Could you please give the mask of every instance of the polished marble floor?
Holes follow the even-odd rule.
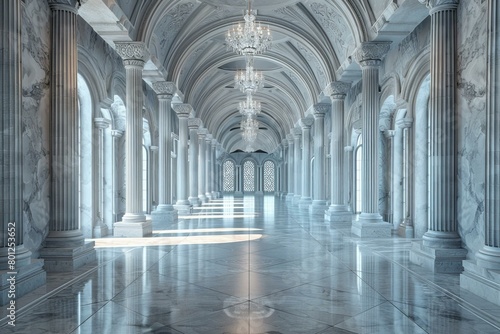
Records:
[[[320,216],[310,216],[286,205],[284,200],[272,196],[219,199],[196,209],[191,217],[185,217],[175,226],[154,231],[154,238],[140,239],[105,238],[96,240],[98,263],[67,274],[48,274],[48,284],[18,301],[16,327],[5,325],[5,306],[1,311],[2,322],[1,333],[154,333],[161,334],[300,333],[465,333],[500,333],[500,308],[461,289],[458,275],[433,274],[409,263],[408,257],[411,240],[395,237],[388,239],[360,239],[350,234],[349,224],[332,226]]]

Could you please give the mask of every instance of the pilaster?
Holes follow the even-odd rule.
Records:
[[[362,138],[363,142],[362,155],[362,211],[357,220],[353,222],[352,233],[361,237],[391,237],[391,225],[383,221],[378,209],[378,167],[379,115],[380,106],[379,103],[379,68],[383,58],[390,49],[390,43],[386,42],[365,42],[360,45],[356,51],[355,56],[362,69]]]
[[[173,108],[177,115],[179,120],[179,140],[177,156],[177,174],[178,178],[177,197],[177,201],[174,207],[180,214],[186,215],[191,213],[191,204],[188,199],[189,186],[188,171],[188,119],[193,110],[191,105],[187,104],[174,104]]]

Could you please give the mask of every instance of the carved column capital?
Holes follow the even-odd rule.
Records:
[[[188,121],[188,128],[191,130],[197,130],[203,126],[201,119],[197,118],[189,118]]]
[[[205,140],[206,137],[208,133],[208,130],[205,128],[200,127],[198,130],[198,136],[200,140]]]
[[[189,104],[173,104],[173,106],[172,106],[175,112],[177,113],[179,119],[180,118],[188,118],[190,114],[193,110],[192,106]]]
[[[457,8],[459,4],[459,0],[419,0],[419,2],[425,5],[426,5],[426,7],[430,9],[431,16],[434,12],[439,11],[452,9],[456,9]]]
[[[49,6],[52,11],[60,10],[64,10],[74,12],[76,15],[78,12],[78,10],[82,4],[80,0],[48,0],[48,2]]]
[[[110,125],[110,121],[104,118],[95,118],[94,120],[94,124],[96,128],[100,129],[104,129],[108,127]]]
[[[281,143],[281,144],[283,148],[287,148],[288,147],[288,143],[287,139],[283,139]]]
[[[302,133],[301,129],[298,127],[291,129],[291,133],[292,133],[294,139],[300,138],[300,137]]]
[[[288,144],[293,144],[293,138],[294,140],[293,135],[291,132],[290,134],[287,134],[286,136],[286,140],[290,143]]]
[[[123,60],[125,66],[129,65],[136,66],[144,66],[144,63],[149,60],[150,54],[146,46],[143,42],[115,42],[116,50],[118,54]]]
[[[410,128],[412,126],[413,122],[413,118],[409,117],[405,117],[407,118],[404,118],[397,120],[396,125],[401,128]]]
[[[314,119],[312,118],[303,118],[301,119],[300,120],[300,125],[303,130],[308,129],[310,129],[314,122]]]
[[[348,83],[340,81],[334,81],[336,82],[332,82],[326,87],[325,92],[326,95],[330,96],[331,100],[344,100],[347,94],[351,87],[351,83]]]
[[[177,87],[176,86],[173,82],[162,81],[158,81],[153,83],[153,88],[159,98],[171,99],[173,95],[177,91]]]
[[[356,60],[362,67],[367,66],[380,66],[381,61],[390,49],[391,42],[364,42],[355,50],[355,56]]]
[[[326,103],[321,103],[313,105],[314,109],[314,110],[313,114],[315,118],[322,117],[324,117],[325,114],[331,110],[331,105]]]

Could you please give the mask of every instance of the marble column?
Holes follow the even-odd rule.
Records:
[[[324,215],[327,206],[325,186],[325,163],[324,130],[324,119],[325,115],[331,108],[330,104],[322,104],[324,103],[314,105],[314,167],[313,173],[314,177],[312,203],[309,207],[309,212],[312,214],[320,214]]]
[[[212,147],[211,142],[212,144],[212,135],[208,134],[205,139],[206,150],[205,151],[205,195],[208,201],[212,199],[211,189],[211,174],[212,156],[211,151]]]
[[[48,271],[71,271],[85,264],[95,261],[96,255],[93,242],[86,243],[79,225],[79,202],[78,185],[79,181],[78,168],[79,164],[78,147],[78,125],[79,115],[77,93],[77,8],[80,2],[75,0],[50,0],[49,5],[52,12],[51,55],[51,157],[51,191],[49,232],[45,242],[45,246],[40,253],[45,260],[44,268]]]
[[[174,208],[181,214],[186,215],[191,213],[191,204],[188,199],[189,186],[188,171],[188,119],[193,109],[191,105],[187,104],[174,104],[173,108],[177,115],[179,120],[179,139],[177,157],[177,174],[178,178],[177,195],[177,200]]]
[[[21,37],[22,13],[21,0],[13,1],[3,1],[0,5],[2,19],[0,23],[1,34],[0,43],[0,90],[3,96],[0,100],[1,112],[0,124],[2,131],[0,138],[0,164],[2,168],[0,172],[0,232],[5,237],[0,238],[0,305],[7,305],[10,301],[9,294],[10,282],[6,280],[12,275],[16,275],[16,298],[20,297],[46,283],[46,274],[43,268],[44,260],[31,260],[31,252],[23,245],[23,203],[22,154],[22,65],[22,41]],[[11,259],[15,256],[15,264],[9,263],[9,254]]]
[[[213,199],[217,199],[216,188],[216,169],[217,165],[216,152],[217,144],[218,144],[216,139],[212,140],[211,148],[211,152],[212,158],[210,168],[211,169],[210,176],[210,186],[211,198]]]
[[[353,202],[354,196],[355,187],[354,186],[355,182],[354,177],[354,154],[355,146],[344,146],[344,169],[345,167],[344,174],[345,178],[344,187],[344,203],[346,203],[347,208],[351,213],[351,217],[354,210],[355,203]]]
[[[294,170],[295,165],[294,162],[294,141],[293,134],[289,134],[285,136],[288,143],[287,160],[288,164],[287,179],[287,190],[288,192],[286,197],[286,201],[287,203],[291,203],[293,202],[294,194],[294,177],[295,179]]]
[[[112,166],[113,174],[113,219],[114,219],[113,223],[122,220],[121,219],[121,215],[123,212],[121,211],[123,194],[122,196],[123,180],[123,167],[121,164],[119,159],[121,151],[120,140],[123,136],[124,132],[119,130],[112,130],[111,135],[113,138],[113,168]],[[111,230],[113,230],[114,224],[111,225]]]
[[[379,69],[383,58],[390,49],[390,42],[363,42],[356,51],[355,57],[362,69],[362,139],[363,143],[362,156],[362,168],[361,172],[362,180],[362,211],[357,220],[353,222],[352,229],[352,233],[361,237],[390,237],[392,228],[390,224],[383,221],[378,209],[379,203],[378,193],[379,191],[378,165],[379,143],[379,113],[380,109],[379,80]]]
[[[475,261],[471,259],[463,261],[464,271],[459,278],[461,287],[500,306],[500,208],[499,204],[500,194],[500,160],[498,159],[500,150],[500,103],[498,99],[500,95],[500,5],[498,1],[490,0],[488,6],[488,22],[487,101],[486,110],[487,114],[486,125],[486,175],[485,190],[484,245],[475,255]]]
[[[414,238],[414,230],[412,217],[413,195],[413,191],[412,190],[413,186],[411,174],[412,172],[412,157],[414,151],[411,146],[411,131],[413,124],[413,118],[406,117],[398,121],[396,125],[402,130],[402,142],[404,154],[402,156],[402,175],[404,188],[404,192],[402,194],[402,199],[404,203],[402,206],[402,221],[398,227],[398,235],[407,238]]]
[[[161,81],[153,82],[153,88],[157,95],[159,104],[158,141],[158,204],[156,210],[151,214],[153,226],[156,229],[167,228],[178,222],[178,214],[172,204],[172,182],[171,178],[172,170],[172,152],[173,142],[171,133],[172,131],[172,123],[171,125],[172,113],[171,105],[173,94],[178,90],[173,82]]]
[[[143,142],[143,106],[142,73],[145,63],[149,58],[149,53],[143,42],[115,42],[117,54],[122,58],[126,73],[126,124],[125,141],[126,169],[126,212],[121,221],[114,224],[114,236],[125,237],[140,237],[152,235],[152,222],[146,219],[143,206],[143,169],[142,171],[143,150],[142,146]]]
[[[200,128],[198,131],[199,153],[198,156],[198,197],[201,203],[207,203],[207,198],[205,194],[206,192],[206,138],[208,133],[206,128]]]
[[[345,170],[346,164],[351,158],[347,157],[344,161],[344,155],[349,152],[344,152],[344,106],[345,98],[352,84],[338,81],[331,83],[328,87],[328,91],[331,101],[331,118],[332,126],[330,152],[331,160],[330,172],[331,174],[331,205],[325,213],[325,220],[332,222],[342,222],[346,223],[352,221],[352,215],[346,202],[345,189],[349,182],[344,181],[346,177]]]
[[[93,231],[93,236],[96,238],[100,238],[106,236],[109,232],[107,227],[103,220],[104,214],[104,145],[104,130],[109,127],[110,123],[107,119],[103,118],[94,118],[94,124],[98,131],[97,168],[97,193],[97,216],[95,217],[95,221]]]
[[[429,102],[429,136],[430,140],[429,151],[429,202],[428,231],[424,234],[422,242],[414,242],[410,254],[410,261],[423,266],[435,272],[459,273],[463,270],[462,262],[465,258],[467,251],[461,248],[461,239],[458,233],[458,223],[456,217],[456,193],[455,116],[456,72],[455,59],[457,51],[456,46],[456,32],[458,0],[436,0],[426,2],[430,9],[431,21],[431,51],[430,55],[431,71],[431,86]]]
[[[198,197],[198,170],[199,166],[198,161],[199,151],[198,130],[202,125],[201,119],[196,118],[188,118],[189,138],[189,176],[190,194],[188,199],[192,206],[200,206],[201,203]]]
[[[309,206],[312,202],[311,191],[311,164],[310,141],[310,136],[311,128],[314,122],[314,118],[302,118],[300,121],[302,132],[302,173],[301,177],[302,191],[299,206],[300,210],[309,210]]]
[[[294,190],[293,205],[298,207],[302,196],[301,197],[302,192],[301,188],[302,184],[302,177],[301,173],[302,169],[301,148],[301,139],[302,133],[301,128],[297,127],[292,129],[292,131],[294,142],[293,147],[294,145]]]
[[[281,182],[280,197],[283,197],[287,195],[288,191],[288,173],[289,155],[288,156],[289,149],[288,142],[285,138],[282,140],[283,156],[282,158],[283,160],[281,171]]]
[[[151,145],[149,148],[151,155],[151,164],[150,168],[151,180],[150,182],[151,186],[151,202],[152,206],[151,209],[151,213],[156,210],[157,205],[158,201],[158,185],[159,181],[158,176],[158,159],[159,147],[155,145]]]

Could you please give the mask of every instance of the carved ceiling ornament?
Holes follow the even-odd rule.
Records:
[[[380,65],[382,58],[387,54],[390,49],[391,42],[364,42],[355,50],[355,58],[358,63],[362,66],[375,66]]]
[[[173,93],[174,95],[177,90],[176,85],[172,82],[162,81],[158,81],[153,83],[153,88],[157,95],[164,95],[172,97]]]
[[[150,55],[148,50],[146,46],[143,42],[115,42],[117,54],[125,61],[134,61],[145,62],[149,59]]]

